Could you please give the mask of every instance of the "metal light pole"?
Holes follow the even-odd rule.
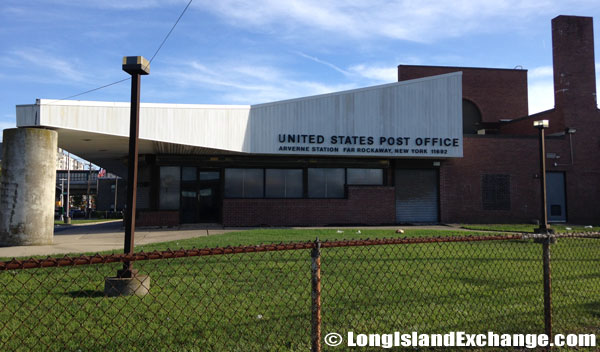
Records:
[[[89,162],[89,167],[87,181],[87,187],[86,204],[86,208],[85,212],[86,218],[90,218],[91,213],[90,190],[91,186],[92,166],[91,162]]]
[[[150,64],[148,60],[141,56],[131,56],[123,58],[123,62],[122,69],[131,75],[131,95],[130,118],[130,126],[128,168],[127,210],[125,221],[125,231],[124,254],[133,254],[134,242],[136,205],[138,158],[139,117],[140,103],[140,97],[141,75],[148,75],[150,71]],[[118,271],[117,276],[123,278],[132,278],[136,276],[137,271],[133,269],[133,262],[124,262],[123,270]]]
[[[64,213],[65,209],[64,204],[64,181],[67,179],[63,178],[60,178],[61,184],[61,193],[60,197],[61,211],[61,221],[64,221]]]
[[[548,227],[547,204],[546,183],[546,161],[545,142],[545,138],[544,129],[548,128],[549,124],[548,120],[537,120],[539,121],[534,121],[533,126],[539,130],[539,148],[540,170],[541,199],[541,215],[539,227],[536,230],[537,233],[549,233],[550,229]]]
[[[115,190],[114,205],[114,209],[115,215],[116,217],[117,208],[118,186],[118,178],[115,174]]]
[[[550,245],[556,240],[549,235],[555,232],[548,227],[547,203],[546,184],[546,165],[545,138],[544,129],[549,127],[549,120],[538,120],[533,123],[534,127],[539,130],[540,171],[541,197],[541,212],[540,227],[534,230],[537,233],[547,235],[537,241],[542,243],[544,296],[544,311],[545,333],[552,340],[552,307],[551,284],[552,280],[551,269],[551,249]]]
[[[70,153],[67,153],[67,199],[66,204],[67,202],[66,213],[66,217],[64,221],[67,225],[71,223],[70,210],[70,166],[71,162]]]

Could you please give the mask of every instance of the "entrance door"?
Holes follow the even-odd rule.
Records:
[[[566,222],[566,206],[565,185],[564,172],[546,172],[547,184],[547,207],[548,221],[557,222]]]
[[[438,178],[438,169],[404,169],[396,168],[395,173],[396,207],[396,219],[397,223],[438,223],[438,201],[439,197]]]
[[[182,167],[181,192],[181,223],[220,222],[220,207],[221,203],[220,190],[220,171],[204,170],[198,169],[194,167]]]
[[[198,198],[199,222],[218,222],[220,219],[220,207],[221,203],[220,190],[220,171],[215,171],[199,170],[198,177],[198,193],[197,200]]]

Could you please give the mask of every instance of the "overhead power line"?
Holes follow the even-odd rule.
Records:
[[[183,16],[193,1],[194,0],[190,0],[186,6],[161,43],[149,61],[150,64],[157,55]],[[60,101],[69,99],[83,95],[105,88],[127,81],[131,79],[131,77],[127,77],[129,78],[122,79],[99,87],[85,91],[80,93],[56,100],[49,103],[50,104]]]
[[[89,93],[95,91],[123,82],[131,79],[131,77],[129,77],[124,79],[123,79],[109,84],[92,89],[84,92],[80,93],[67,97],[50,102],[53,103],[57,101],[70,99],[75,97]]]
[[[190,0],[176,21],[159,46],[158,48],[149,61],[151,63],[163,46],[177,25],[182,17],[185,13],[191,4],[193,0]]]

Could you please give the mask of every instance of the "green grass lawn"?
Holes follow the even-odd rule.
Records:
[[[287,242],[300,242],[313,241],[317,238],[322,241],[383,238],[416,237],[438,237],[483,235],[489,236],[494,234],[449,229],[445,230],[405,229],[403,234],[396,234],[395,230],[385,229],[339,229],[332,228],[328,229],[255,229],[210,236],[200,237],[183,240],[136,246],[136,251],[147,251],[186,248],[199,248],[265,244]]]
[[[539,228],[539,225],[527,224],[460,224],[461,228],[473,230],[509,232],[522,232],[533,233],[535,228]],[[554,224],[550,224],[550,228],[554,229],[557,233],[580,232],[600,231],[600,226],[594,226],[590,229],[585,227],[587,225],[576,225]]]
[[[0,350],[72,350],[95,351],[113,350],[166,351],[307,351],[310,347],[310,249],[135,262],[135,267],[152,278],[150,294],[144,297],[105,298],[103,294],[104,278],[115,274],[120,265],[113,264],[0,272]],[[344,334],[350,330],[356,333],[420,332],[443,333],[450,331],[513,333],[543,333],[543,293],[541,245],[529,240],[377,246],[322,249],[322,335],[332,332]],[[561,239],[552,246],[553,294],[555,332],[600,333],[600,241],[595,239]],[[154,250],[272,242],[322,239],[392,237],[394,231],[376,230],[345,230],[341,234],[334,230],[274,230],[257,230],[137,247],[136,250]],[[447,231],[415,230],[406,232],[407,236],[429,236],[450,235]],[[325,346],[324,351],[344,351],[345,347],[329,348]]]

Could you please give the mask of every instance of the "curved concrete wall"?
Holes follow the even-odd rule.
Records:
[[[3,135],[3,148],[2,171],[0,190],[0,246],[37,245],[52,244],[53,239],[57,136],[56,131],[29,128],[5,129]]]

